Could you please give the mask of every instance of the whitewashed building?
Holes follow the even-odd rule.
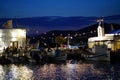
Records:
[[[15,48],[16,47],[17,48],[21,46],[24,47],[26,46],[26,29],[20,28],[16,28],[9,27],[5,28],[1,28],[0,31],[0,50],[1,52],[4,48],[9,47]],[[8,22],[10,22],[9,20]],[[7,24],[9,23],[5,23]],[[7,26],[9,25],[5,25]]]
[[[111,49],[112,51],[116,51],[120,49],[120,34],[119,33],[111,34],[105,34],[104,29],[104,28],[105,27],[101,26],[101,22],[104,20],[99,20],[99,23],[97,31],[98,32],[98,36],[96,37],[92,37],[88,38],[88,46],[91,50],[94,46],[95,45],[107,45],[107,48]]]

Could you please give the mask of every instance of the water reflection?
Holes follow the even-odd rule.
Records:
[[[14,64],[10,65],[6,66],[8,65],[1,66],[0,64],[0,72],[1,70],[0,75],[0,80],[28,80],[32,78],[33,72],[34,71],[30,70],[27,66],[19,65],[15,65]]]
[[[15,64],[7,65],[0,65],[0,80],[102,80],[100,79],[105,80],[105,79],[108,80],[119,80],[120,78],[120,64],[117,64],[111,65],[107,63],[103,64],[105,63],[82,63],[82,64],[78,62],[76,62],[72,64],[68,62],[65,64],[52,64],[36,65],[13,65]]]
[[[3,80],[5,75],[5,70],[4,72],[3,66],[0,65],[0,79],[2,79]]]

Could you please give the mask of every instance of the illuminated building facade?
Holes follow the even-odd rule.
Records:
[[[120,49],[120,34],[119,33],[109,34],[104,34],[104,27],[101,26],[101,22],[104,20],[99,20],[99,25],[97,30],[98,34],[98,36],[96,37],[92,37],[88,38],[88,46],[91,50],[94,46],[95,45],[107,45],[108,49],[111,49],[112,51],[116,51]]]
[[[26,45],[26,29],[14,28],[9,28],[5,29],[0,29],[0,49],[2,52],[3,48],[9,47],[16,48],[17,48],[21,46],[21,47],[25,47]]]

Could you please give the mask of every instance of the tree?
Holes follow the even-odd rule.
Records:
[[[62,47],[62,44],[66,42],[66,39],[62,36],[58,36],[55,38],[55,42]]]

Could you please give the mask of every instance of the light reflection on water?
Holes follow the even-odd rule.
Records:
[[[33,71],[26,66],[20,65],[19,66],[17,65],[11,64],[13,65],[3,65],[5,66],[0,65],[0,71],[1,69],[0,76],[0,80],[4,80],[2,79],[7,80],[17,80],[15,79],[20,80],[28,80],[32,78],[33,72]]]
[[[111,65],[108,63],[82,63],[76,62],[73,64],[72,64],[68,62],[65,64],[52,64],[36,65],[13,65],[15,64],[7,65],[0,65],[0,80],[99,80],[103,79],[101,80],[108,79],[119,80],[120,78],[119,71],[120,73],[120,64],[117,64]]]

